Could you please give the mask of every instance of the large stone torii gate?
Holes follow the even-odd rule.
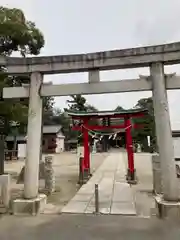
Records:
[[[162,175],[163,191],[163,197],[157,201],[160,206],[169,206],[178,208],[178,202],[179,198],[178,189],[178,184],[176,176],[170,121],[166,89],[180,89],[180,78],[174,74],[168,75],[164,75],[164,65],[167,65],[180,63],[180,42],[162,45],[133,48],[128,49],[84,54],[43,57],[22,58],[6,57],[0,56],[0,65],[6,67],[9,75],[30,75],[30,85],[26,86],[9,88],[4,88],[3,93],[4,98],[29,98],[28,132],[27,149],[27,155],[25,169],[24,198],[20,202],[23,204],[30,201],[33,203],[37,202],[38,196],[38,184],[39,164],[41,132],[42,112],[42,97],[49,96],[65,96],[73,94],[96,94],[152,90],[156,125],[156,131],[160,157]],[[131,68],[136,68],[139,67],[150,67],[150,76],[146,77],[122,81],[114,81],[104,82],[100,81],[99,71],[107,70]],[[89,82],[85,83],[53,85],[49,85],[43,84],[43,74],[49,74],[79,72],[85,72],[89,72]]]

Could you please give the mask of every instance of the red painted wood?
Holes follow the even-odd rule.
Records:
[[[89,142],[89,138],[88,131],[91,130],[96,130],[117,129],[125,129],[126,135],[126,146],[128,158],[128,168],[132,174],[133,172],[134,174],[134,163],[133,144],[131,130],[133,128],[140,128],[144,126],[141,124],[135,124],[131,125],[131,121],[130,118],[135,117],[140,117],[144,116],[144,113],[140,112],[142,113],[124,114],[111,115],[99,116],[89,116],[91,117],[85,116],[71,116],[73,120],[78,119],[78,120],[82,120],[83,124],[80,126],[72,126],[72,130],[82,131],[83,135],[84,155],[84,159],[82,168],[86,169],[90,169],[90,159]],[[101,119],[103,118],[124,118],[124,124],[119,125],[103,126],[98,126],[88,125],[88,121],[91,119]]]
[[[126,136],[126,146],[128,158],[128,168],[132,174],[134,171],[134,159],[133,146],[133,142],[131,132],[132,127],[131,124],[131,120],[128,118],[125,119],[126,130],[125,128]]]
[[[92,116],[71,116],[73,120],[74,119],[83,119],[81,120],[89,118],[90,119],[95,119],[108,118],[106,117],[113,118],[126,118],[141,117],[145,115],[145,113],[143,112],[141,112],[139,113],[123,114],[119,114],[115,115],[111,114],[113,115],[108,115]]]
[[[86,169],[89,169],[90,167],[90,159],[89,144],[89,138],[88,129],[86,128],[82,128],[83,133],[83,137],[84,151],[84,165]],[[88,122],[88,119],[84,119],[84,124],[85,126]]]

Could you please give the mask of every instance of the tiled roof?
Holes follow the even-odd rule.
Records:
[[[64,136],[61,131],[62,127],[61,125],[46,125],[48,126],[43,126],[43,133],[46,134],[54,134],[52,133],[56,134],[61,133],[62,135],[63,136]],[[22,141],[26,140],[26,135],[18,135],[17,137],[16,135],[16,140],[18,141]],[[14,136],[10,135],[6,137],[6,141],[12,141],[14,140]]]
[[[139,108],[135,109],[128,110],[114,111],[104,111],[92,112],[76,111],[67,111],[67,114],[71,116],[108,116],[108,115],[110,116],[122,114],[132,114],[136,113],[147,112],[147,109],[144,109]]]
[[[57,133],[61,131],[62,127],[61,125],[46,125],[48,126],[43,126],[43,133],[47,134],[50,133]]]

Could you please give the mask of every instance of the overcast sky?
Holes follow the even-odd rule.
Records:
[[[44,49],[42,49],[41,55],[54,55],[91,52],[105,50],[117,49],[133,47],[152,44],[160,44],[180,40],[179,14],[180,8],[180,0],[85,0],[1,0],[0,5],[11,7],[21,8],[24,12],[28,20],[34,21],[39,29],[43,32],[46,43]],[[134,106],[139,98],[151,96],[150,92],[137,93],[130,93],[105,95],[87,96],[88,103],[95,105],[99,109],[113,109],[118,105],[128,108]],[[110,71],[101,73],[102,80],[114,80],[126,78],[136,78],[140,74],[148,74],[150,70],[146,69],[123,70],[117,71]],[[180,91],[170,91],[168,95],[170,107],[170,112],[173,128],[180,122],[180,108],[176,107],[180,104]],[[76,74],[50,75],[45,77],[45,81],[52,81],[56,84],[60,83],[81,82],[87,81],[87,73]],[[179,65],[164,68],[166,72],[176,72],[180,75],[180,65]],[[56,98],[56,106],[63,108],[65,106],[67,98]]]

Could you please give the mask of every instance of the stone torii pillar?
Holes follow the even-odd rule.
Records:
[[[27,199],[32,199],[37,197],[38,195],[39,179],[39,166],[40,148],[41,144],[42,120],[42,99],[40,95],[40,92],[41,86],[43,82],[43,78],[41,74],[39,73],[32,73],[31,76],[30,86],[29,107],[28,115],[27,144],[27,150],[25,166],[25,171],[24,192],[24,197]]]
[[[39,184],[39,164],[41,140],[42,122],[42,97],[40,96],[40,92],[43,81],[43,77],[41,73],[37,72],[31,73],[29,92],[29,105],[28,120],[27,141],[26,160],[25,164],[24,187],[24,199],[17,199],[13,201],[13,214],[17,215],[21,214],[30,214],[34,215],[38,213],[42,208],[46,202],[46,195],[42,194],[38,194]]]
[[[159,149],[160,164],[161,168],[162,180],[162,186],[163,198],[158,197],[156,198],[158,206],[158,209],[162,209],[159,211],[163,218],[165,215],[170,216],[170,214],[177,215],[179,214],[179,202],[178,204],[179,196],[178,181],[176,173],[173,144],[171,127],[170,120],[168,102],[167,97],[164,69],[163,63],[153,63],[150,68],[150,72],[151,76],[153,91],[154,117],[155,116],[156,129],[157,141]],[[177,205],[175,204],[177,201]],[[173,208],[177,208],[176,210]]]

